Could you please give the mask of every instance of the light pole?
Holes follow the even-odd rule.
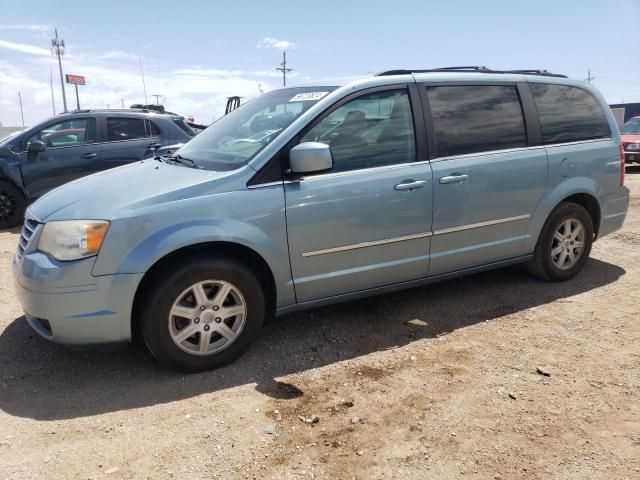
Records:
[[[57,56],[58,60],[60,77],[62,93],[63,103],[63,110],[65,113],[69,110],[67,108],[66,95],[64,85],[62,66],[61,62],[61,58],[64,53],[65,44],[63,39],[58,39],[57,27],[55,30],[55,38],[51,40],[51,45],[52,54]]]

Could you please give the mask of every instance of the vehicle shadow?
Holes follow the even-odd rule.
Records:
[[[255,382],[258,391],[275,398],[293,398],[304,394],[305,385],[292,385],[276,380],[284,376],[407,344],[422,339],[435,337],[457,329],[583,293],[614,282],[626,272],[618,266],[591,258],[578,278],[553,285],[533,278],[520,266],[470,276],[386,295],[289,315],[265,324],[261,337],[245,355],[233,364],[215,371],[189,375],[172,372],[161,367],[140,347],[130,346],[116,352],[75,351],[49,343],[33,333],[22,316],[12,322],[0,336],[0,409],[15,416],[47,420],[74,418],[165,403]],[[427,322],[422,326],[406,323],[414,318]]]

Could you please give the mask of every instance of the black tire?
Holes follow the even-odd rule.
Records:
[[[147,347],[154,357],[162,363],[175,369],[192,372],[214,369],[234,361],[246,350],[259,334],[265,315],[265,297],[262,286],[256,277],[246,265],[232,258],[198,254],[181,258],[157,272],[145,286],[141,302],[137,307],[141,335]],[[175,343],[170,332],[170,322],[176,321],[174,317],[170,321],[169,314],[174,304],[185,290],[198,283],[210,280],[222,281],[233,285],[241,295],[246,305],[246,315],[240,331],[232,342],[219,352],[202,355],[189,353]],[[201,332],[186,341],[195,343],[199,342]],[[203,320],[197,319],[200,328],[204,328],[206,321],[203,314]],[[215,325],[208,318],[208,325],[213,333]]]
[[[21,223],[23,220],[27,202],[22,192],[14,185],[5,181],[0,181],[0,229],[5,229],[13,227]]]
[[[564,202],[557,206],[550,215],[543,227],[535,249],[533,258],[527,266],[529,271],[534,275],[547,281],[554,282],[569,280],[581,271],[589,257],[594,237],[594,230],[592,218],[586,209],[581,205],[570,202]],[[569,220],[580,222],[584,229],[583,247],[579,255],[573,264],[565,268],[559,268],[553,258],[552,250],[559,247],[558,239],[554,240],[556,232]]]

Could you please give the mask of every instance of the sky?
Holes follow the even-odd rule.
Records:
[[[18,91],[22,97],[25,125],[32,125],[53,115],[50,81],[52,72],[56,113],[63,109],[57,60],[49,52],[54,26],[66,45],[63,66],[64,73],[85,75],[87,84],[79,88],[81,108],[117,108],[145,101],[139,61],[143,64],[149,102],[155,101],[151,94],[162,94],[166,109],[195,117],[196,122],[209,123],[223,114],[227,96],[238,95],[248,100],[260,92],[282,87],[282,75],[275,70],[285,49],[291,71],[287,85],[314,83],[339,84],[391,68],[428,68],[457,65],[484,65],[497,69],[541,68],[583,80],[590,69],[593,81],[610,103],[640,101],[640,74],[639,49],[640,0],[438,0],[350,1],[324,0],[320,2],[288,1],[213,1],[117,0],[99,1],[0,0],[0,121],[6,126],[21,124]],[[75,90],[66,85],[68,108],[75,108]]]

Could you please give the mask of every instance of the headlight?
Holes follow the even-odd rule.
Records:
[[[640,143],[630,143],[632,144],[628,144],[626,148],[627,151],[640,151]]]
[[[45,224],[44,228],[38,243],[38,250],[46,253],[59,260],[63,261],[74,260],[95,255],[99,252],[101,246],[109,226],[109,222],[103,221],[91,221],[74,220],[72,221],[53,221]]]

